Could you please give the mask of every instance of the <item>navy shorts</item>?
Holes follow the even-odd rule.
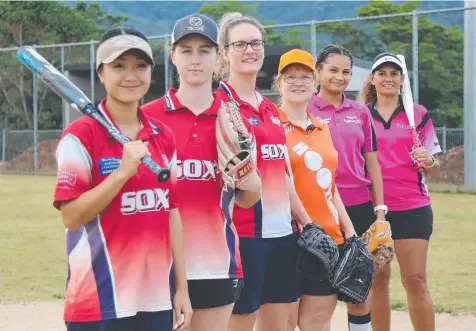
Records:
[[[166,310],[168,311],[152,312],[140,312],[133,316],[129,317],[92,322],[66,322],[67,331],[172,331],[173,327],[173,310]]]
[[[244,286],[240,297],[236,303],[233,310],[233,314],[247,314],[252,313],[258,310],[262,304],[271,303],[289,303],[296,302],[298,298],[296,271],[297,243],[298,232],[287,236],[278,238],[240,238],[240,250],[244,276]]]
[[[188,287],[191,304],[193,309],[206,309],[219,307],[231,304],[236,302],[240,296],[243,286],[243,279],[205,279],[203,280],[188,280]]]
[[[431,205],[426,206],[409,210],[399,211],[389,211],[385,217],[390,224],[392,233],[392,237],[394,240],[405,239],[418,239],[429,240],[433,231],[433,213]],[[346,208],[348,214],[351,219],[357,234],[360,236],[366,231],[375,220],[372,203],[370,201],[363,204],[347,207]]]

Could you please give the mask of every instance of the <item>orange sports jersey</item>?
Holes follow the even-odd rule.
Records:
[[[335,174],[338,163],[338,154],[333,144],[328,126],[319,119],[309,114],[311,123],[306,130],[293,124],[282,110],[278,108],[280,118],[284,128],[286,136],[286,144],[288,151],[290,164],[292,171],[292,178],[298,195],[306,210],[312,220],[322,226],[327,234],[331,236],[338,244],[344,244],[344,239],[340,230],[339,221],[337,210],[333,202],[335,187]]]

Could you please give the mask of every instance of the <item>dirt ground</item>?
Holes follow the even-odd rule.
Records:
[[[20,303],[16,304],[0,304],[0,331],[64,331],[65,327],[62,318],[62,301],[52,301],[50,302]],[[470,316],[452,316],[445,314],[438,314],[436,317],[436,331],[474,331],[476,328],[476,317]],[[392,311],[392,331],[412,331],[410,320],[407,312]],[[347,330],[347,318],[345,306],[340,303],[333,317],[331,331],[343,331]]]

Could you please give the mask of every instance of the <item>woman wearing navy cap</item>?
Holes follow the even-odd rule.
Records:
[[[172,35],[171,58],[178,71],[179,81],[179,88],[169,90],[165,96],[144,106],[149,114],[167,124],[174,133],[177,147],[179,204],[184,226],[185,255],[189,292],[194,313],[189,331],[223,331],[227,328],[233,308],[240,295],[243,284],[243,274],[237,234],[231,216],[233,212],[233,201],[245,208],[252,206],[260,197],[261,185],[258,175],[253,184],[236,192],[223,186],[216,172],[218,159],[216,136],[216,115],[224,100],[212,91],[212,76],[218,58],[217,41],[218,28],[215,22],[204,15],[194,14],[181,19],[175,24]]]

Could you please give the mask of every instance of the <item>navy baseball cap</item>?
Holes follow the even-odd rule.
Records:
[[[176,44],[179,40],[185,36],[192,34],[198,34],[204,36],[210,40],[215,46],[218,46],[218,27],[216,23],[210,18],[204,15],[200,14],[193,14],[182,18],[176,22],[173,29],[172,36],[172,45]]]
[[[399,60],[397,56],[391,53],[386,52],[380,54],[376,56],[372,65],[371,71],[372,73],[376,71],[380,66],[386,63],[392,63],[396,65],[400,70],[401,71],[403,70],[401,61]]]

